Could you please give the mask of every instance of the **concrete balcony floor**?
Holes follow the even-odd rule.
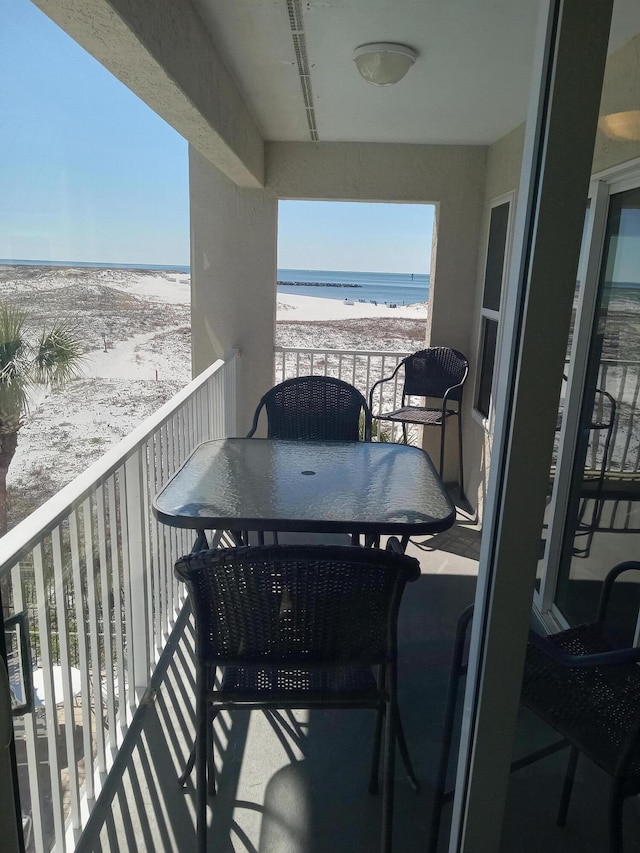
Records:
[[[368,795],[367,787],[374,714],[369,711],[288,712],[223,714],[217,724],[218,795],[210,800],[209,850],[218,852],[281,853],[371,853],[379,848],[380,798]],[[461,517],[459,524],[446,533],[410,544],[409,551],[420,558],[423,576],[407,588],[400,617],[400,708],[411,755],[422,789],[413,793],[397,758],[393,850],[414,853],[426,849],[452,640],[458,613],[473,600],[480,532]],[[77,849],[83,851],[183,851],[195,849],[195,792],[192,781],[182,790],[176,783],[193,743],[194,713],[193,625],[189,619],[176,632],[158,690],[138,716],[131,735]],[[511,776],[502,852],[566,851],[570,853],[602,853],[606,848],[607,778],[582,760],[566,829],[556,828],[555,819],[566,758],[564,752]],[[523,718],[519,738],[519,754],[530,744],[551,741],[554,735],[530,718]],[[626,808],[628,836],[638,844],[640,823],[632,805]],[[451,806],[445,808],[439,851],[447,850]]]

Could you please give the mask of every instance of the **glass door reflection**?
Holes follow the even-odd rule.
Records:
[[[559,570],[555,593],[555,604],[570,625],[592,618],[603,577],[616,562],[634,557],[640,544],[640,423],[638,408],[640,400],[640,186],[610,194],[595,315],[590,342]]]

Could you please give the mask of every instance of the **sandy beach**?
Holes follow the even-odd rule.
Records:
[[[344,300],[304,296],[299,296],[295,294],[279,294],[277,302],[277,321],[319,321],[379,318],[426,319],[426,303],[419,303],[415,305],[401,306],[394,308],[381,304],[353,301],[349,304]]]
[[[0,284],[3,301],[27,310],[34,333],[53,320],[71,321],[84,344],[83,375],[58,392],[35,392],[19,437],[18,448],[9,472],[10,519],[13,524],[68,482],[177,392],[191,378],[190,329],[190,282],[187,274],[113,269],[0,266]],[[418,348],[424,338],[427,303],[394,308],[366,303],[345,304],[344,300],[278,294],[276,343],[280,346],[409,351]]]

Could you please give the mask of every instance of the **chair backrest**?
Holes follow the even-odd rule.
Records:
[[[355,387],[337,378],[322,376],[303,376],[287,380],[270,389],[262,398],[256,410],[252,427],[247,437],[251,437],[255,433],[262,408],[266,410],[268,422],[268,438],[283,439],[357,441],[360,437],[360,421],[363,414],[363,440],[371,440],[371,414],[365,398]]]
[[[600,429],[604,429],[613,427],[615,421],[617,406],[615,398],[607,391],[596,386],[593,392],[593,409],[590,417],[591,421],[590,424],[592,428]],[[560,405],[560,411],[564,409],[567,388],[568,378],[567,374],[563,374],[563,378]]]
[[[468,361],[464,355],[457,350],[447,347],[432,347],[417,352],[403,360],[405,376],[403,392],[404,396],[416,396],[438,398],[443,398],[448,390],[453,389],[448,395],[448,399],[458,401],[462,400],[463,385],[467,377],[469,368]]]
[[[282,545],[210,550],[192,553],[179,559],[175,566],[175,575],[186,583],[196,621],[196,656],[205,663],[323,666],[367,665],[395,660],[397,615],[404,585],[420,575],[418,561],[399,553],[348,546],[300,546]]]

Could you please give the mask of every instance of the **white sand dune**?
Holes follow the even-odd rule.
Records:
[[[4,301],[28,308],[35,329],[57,318],[74,318],[86,348],[82,376],[60,391],[36,391],[19,437],[18,448],[8,474],[13,524],[78,474],[159,407],[191,379],[190,277],[180,273],[80,268],[14,268],[0,267],[0,284]],[[392,307],[300,295],[279,294],[277,301],[278,341],[285,346],[387,350],[412,349],[427,312],[426,304]],[[402,322],[350,324],[348,320],[384,320],[408,320],[406,334]],[[322,321],[315,330],[313,321]]]
[[[83,368],[83,376],[87,378],[142,380],[163,380],[188,381],[189,353],[185,350],[176,356],[175,341],[168,330],[162,330],[165,340],[161,341],[158,332],[134,334],[124,340],[112,341],[107,338],[107,349],[94,349],[88,353]],[[426,303],[391,308],[382,304],[362,303],[346,304],[340,300],[288,294],[278,296],[277,309],[277,321],[311,322],[316,321],[338,321],[370,318],[419,319],[426,318],[427,310]],[[177,284],[170,278],[142,275],[130,281],[116,281],[113,288],[148,300],[188,306],[190,302],[189,276],[181,276]],[[288,341],[288,346],[296,346],[295,342]],[[300,341],[299,346],[306,346],[307,342]]]
[[[134,275],[114,281],[111,285],[116,289],[145,299],[174,304],[190,304],[190,274],[168,273],[146,273]]]
[[[82,374],[84,378],[118,379],[133,381],[158,380],[169,380],[186,384],[190,378],[190,337],[179,339],[176,332],[166,331],[161,342],[158,332],[136,334],[123,341],[113,342],[107,339],[107,349],[90,351],[83,365]]]

